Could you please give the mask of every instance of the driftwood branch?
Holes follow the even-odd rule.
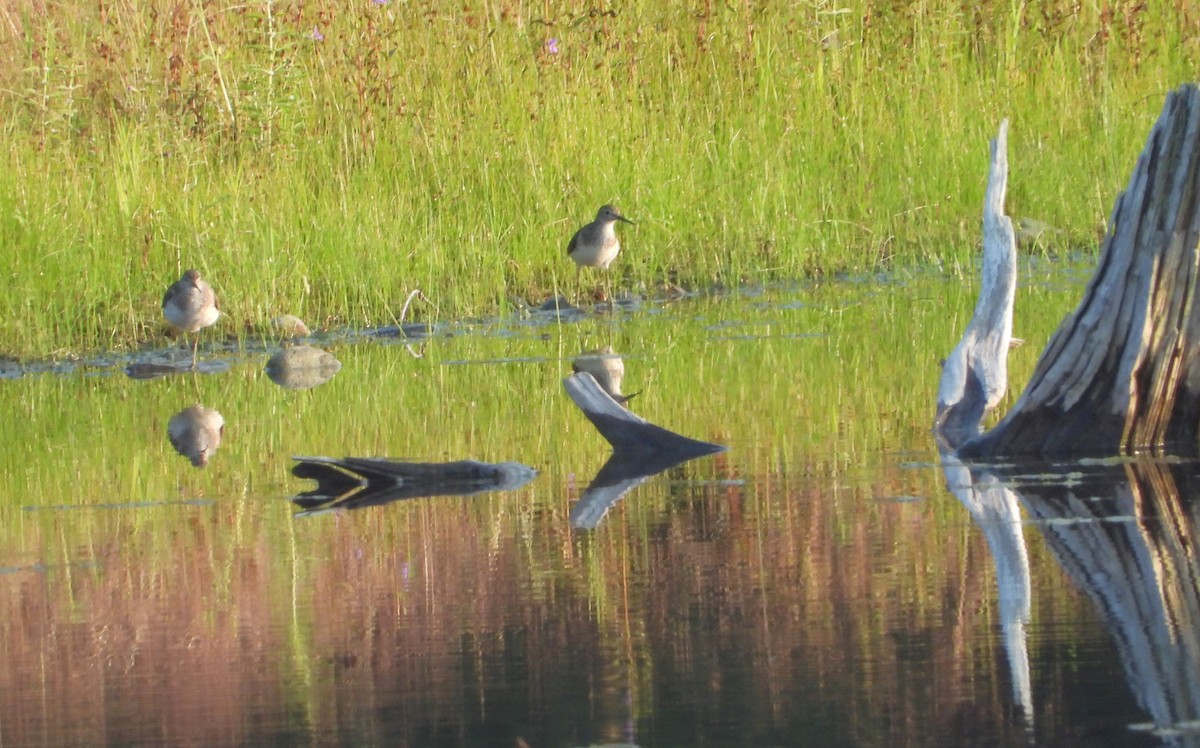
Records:
[[[1012,221],[1004,212],[1008,173],[1007,144],[1008,120],[1000,123],[998,135],[990,144],[991,159],[983,213],[983,281],[977,305],[961,340],[944,363],[938,395],[936,428],[950,444],[958,444],[977,434],[984,413],[997,405],[1005,393],[1007,385],[1007,356],[1011,341],[1013,308],[1016,282],[1016,245]]]
[[[1200,91],[1188,84],[1169,95],[1124,193],[1118,197],[1102,247],[1098,269],[1077,309],[1062,324],[1045,349],[1025,391],[1002,421],[988,433],[978,434],[979,418],[997,398],[989,366],[1002,371],[1005,352],[994,344],[1010,335],[1010,318],[983,317],[984,335],[970,326],[943,371],[936,431],[965,458],[1134,454],[1147,452],[1196,455],[1200,408],[1200,305],[1195,304],[1200,236]],[[980,319],[980,309],[1003,309],[1007,271],[988,262],[985,244],[984,283],[973,324]],[[995,195],[989,190],[987,214]],[[993,177],[999,161],[993,154]]]
[[[375,458],[335,458],[316,456],[296,457],[292,475],[317,481],[316,488],[294,496],[293,502],[308,514],[333,509],[352,509],[389,503],[400,500],[438,496],[466,496],[488,492],[510,491],[522,487],[537,476],[537,470],[516,462],[490,463],[468,460],[440,463],[417,463]]]
[[[689,438],[655,425],[636,415],[621,405],[601,387],[590,373],[578,372],[564,380],[564,386],[572,399],[602,435],[612,446],[615,453],[653,451],[679,454],[682,460],[726,450],[722,446]]]
[[[685,437],[655,425],[630,412],[604,389],[590,373],[582,370],[563,381],[569,396],[613,447],[612,455],[596,474],[577,503],[570,510],[571,526],[581,529],[594,529],[613,506],[631,490],[655,475],[691,459],[726,450],[724,446]]]

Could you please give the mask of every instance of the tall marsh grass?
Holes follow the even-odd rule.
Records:
[[[1010,210],[1057,228],[1043,252],[1092,247],[1167,90],[1194,78],[1200,58],[1200,5],[986,2],[977,9],[927,2],[659,2],[320,0],[313,2],[150,0],[143,2],[4,3],[0,12],[0,126],[5,160],[0,190],[0,350],[15,355],[56,355],[103,347],[130,347],[160,338],[160,294],[185,266],[210,276],[222,299],[227,334],[287,311],[318,325],[388,323],[414,287],[435,301],[418,312],[452,317],[502,311],[514,296],[530,300],[578,288],[564,246],[572,231],[610,200],[639,222],[623,231],[625,252],[613,266],[619,288],[648,291],[664,280],[698,288],[915,264],[967,267],[977,242],[987,140],[1002,117],[1012,118]]]

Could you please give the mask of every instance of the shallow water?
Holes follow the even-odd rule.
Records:
[[[127,365],[181,361],[182,349],[11,374],[0,391],[6,412],[0,456],[0,745],[128,744],[572,745],[1188,745],[1200,742],[1194,696],[1200,676],[1192,468],[1077,465],[970,472],[940,458],[929,432],[940,357],[951,349],[973,306],[973,289],[941,277],[910,277],[770,289],[561,318],[533,313],[474,324],[442,325],[414,341],[334,334],[312,339],[342,363],[324,383],[282,388],[264,370],[271,345],[207,351],[203,371],[132,379]],[[609,456],[609,447],[562,390],[577,354],[608,346],[622,355],[631,410],[667,429],[730,447],[636,482],[583,531],[572,512]],[[519,461],[539,471],[515,490],[423,498],[301,515],[291,498],[315,484],[290,476],[294,455],[381,456],[418,461]],[[1079,267],[1030,266],[1018,299],[1012,381],[1022,382],[1049,333],[1082,292]],[[206,467],[177,451],[185,411],[198,421],[209,409],[221,415],[220,439],[202,433]]]

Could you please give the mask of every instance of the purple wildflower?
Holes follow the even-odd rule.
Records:
[[[558,38],[549,38],[545,44],[545,48],[548,54],[555,55],[559,54],[558,42]]]
[[[312,31],[310,37],[313,41],[320,42],[325,40],[324,34],[320,31],[318,27],[314,26]]]

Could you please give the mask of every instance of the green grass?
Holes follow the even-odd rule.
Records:
[[[512,296],[532,300],[576,287],[565,241],[603,202],[615,202],[639,224],[623,228],[624,253],[613,266],[619,288],[645,291],[668,279],[696,289],[933,263],[955,272],[969,267],[977,241],[988,139],[1003,116],[1012,118],[1010,211],[1059,228],[1048,253],[1092,247],[1168,90],[1194,77],[1200,57],[1200,8],[1187,2],[1168,9],[1117,2],[1111,11],[1058,1],[1037,10],[999,1],[971,11],[936,3],[832,3],[484,2],[152,2],[104,6],[80,2],[0,9],[0,118],[5,160],[0,183],[0,352],[34,357],[149,344],[161,339],[160,293],[185,267],[199,267],[218,288],[230,334],[287,311],[317,325],[389,323],[412,288],[421,288],[436,306],[416,306],[417,315],[450,317],[503,312]]]

